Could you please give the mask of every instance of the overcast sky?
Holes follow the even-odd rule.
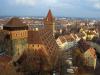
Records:
[[[46,16],[47,13],[49,9],[51,9],[54,15],[55,16],[59,16],[74,17],[100,17],[100,0],[0,0],[0,16]]]

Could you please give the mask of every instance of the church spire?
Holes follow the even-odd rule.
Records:
[[[49,9],[48,13],[46,17],[45,19],[44,17],[44,22],[45,28],[51,30],[54,36],[55,30],[55,19],[53,15],[52,14],[51,10]]]
[[[46,20],[50,22],[53,21],[53,16],[51,11],[50,8],[46,17]]]

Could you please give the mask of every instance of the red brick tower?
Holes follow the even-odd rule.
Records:
[[[48,13],[46,17],[45,19],[44,17],[44,24],[46,29],[51,30],[52,30],[53,34],[54,37],[55,29],[55,19],[52,14],[51,10],[49,9]]]

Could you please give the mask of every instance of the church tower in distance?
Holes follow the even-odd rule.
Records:
[[[46,29],[51,30],[52,30],[53,36],[56,36],[54,35],[55,33],[55,19],[53,15],[52,14],[51,10],[49,9],[48,13],[46,17],[45,19],[44,17],[44,24]]]

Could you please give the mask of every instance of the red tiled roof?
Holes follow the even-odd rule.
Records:
[[[28,33],[28,43],[31,44],[41,44],[42,43],[40,39],[40,35],[39,31],[37,31],[29,30]]]
[[[62,36],[59,37],[59,38],[62,43],[65,43],[66,41],[66,39]]]
[[[97,58],[96,57],[95,49],[94,48],[90,48],[89,50],[93,57],[93,58]]]
[[[1,57],[0,55],[0,62],[7,62],[7,63],[11,61],[12,59],[12,57],[6,55],[2,55]]]
[[[60,36],[59,39],[60,39],[62,43],[69,42],[75,41],[74,40],[74,38],[69,35],[63,35],[65,36]]]
[[[10,27],[22,27],[27,25],[23,23],[19,18],[15,17],[11,19],[11,21],[10,19],[6,25],[3,26]]]
[[[67,42],[71,42],[75,40],[74,39],[73,37],[69,35],[66,35],[64,36]]]
[[[33,30],[29,30],[28,33],[28,43],[31,44],[43,44],[45,38],[48,38],[44,36],[48,36],[44,34],[47,32],[51,34],[48,35],[52,34],[51,35],[53,34],[49,32],[52,32],[46,29],[42,29],[42,30],[35,31]],[[45,41],[47,41],[46,39]]]
[[[79,46],[82,50],[84,53],[86,51],[91,47],[90,44],[83,39],[81,39],[78,43]]]

